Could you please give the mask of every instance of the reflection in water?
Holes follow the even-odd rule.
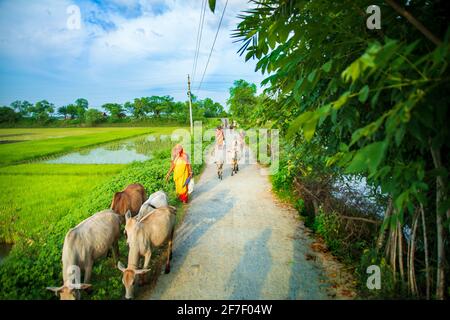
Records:
[[[97,147],[89,149],[85,149],[81,151],[68,154],[47,160],[46,163],[87,164],[123,164],[130,163],[134,161],[144,161],[152,158],[152,152],[172,147],[173,142],[169,139],[148,135],[135,138],[107,144]]]

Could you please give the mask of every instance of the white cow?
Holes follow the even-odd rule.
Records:
[[[138,221],[140,219],[148,213],[152,211],[157,208],[166,207],[169,205],[168,202],[168,197],[167,195],[164,191],[160,190],[150,195],[149,197],[142,205],[137,216]]]
[[[63,272],[63,285],[60,287],[47,287],[47,289],[60,294],[60,300],[70,300],[79,299],[80,295],[80,289],[87,289],[92,285],[89,284],[93,265],[96,260],[107,255],[109,249],[112,249],[114,260],[118,261],[118,242],[120,234],[120,216],[111,210],[104,210],[93,215],[83,221],[75,227],[69,230],[65,237],[62,254]],[[80,283],[81,270],[84,270],[84,283]]]

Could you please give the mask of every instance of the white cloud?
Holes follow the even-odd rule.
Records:
[[[35,83],[28,79],[30,90],[39,87],[38,95],[53,95],[56,103],[68,103],[75,97],[84,96],[98,105],[110,101],[122,102],[143,95],[171,95],[180,100],[186,99],[186,77],[192,70],[201,4],[200,0],[174,1],[114,0],[103,6],[84,0],[79,3],[83,19],[82,30],[68,30],[66,26],[66,8],[74,2],[66,0],[46,0],[38,2],[30,1],[0,2],[0,55],[14,64],[6,67],[13,75],[16,68],[38,76]],[[200,97],[210,96],[223,104],[228,96],[228,89],[234,79],[244,78],[256,83],[263,78],[254,72],[254,62],[244,63],[244,59],[235,52],[240,48],[229,35],[238,23],[236,15],[248,6],[243,0],[230,0],[225,16],[205,78]],[[218,1],[215,15],[207,9],[197,70],[193,89],[195,94],[206,63],[225,1]],[[52,84],[52,78],[55,86],[61,89],[56,93],[42,83]],[[0,89],[0,102],[7,103],[4,90]],[[0,81],[5,83],[7,75],[2,75]],[[46,96],[50,101],[53,96]]]

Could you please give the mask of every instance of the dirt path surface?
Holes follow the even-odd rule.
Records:
[[[173,251],[172,269],[170,274],[161,274],[154,289],[141,295],[141,299],[315,299],[348,298],[354,295],[350,290],[344,289],[329,276],[351,282],[338,263],[319,250],[314,251],[315,243],[308,235],[308,231],[303,225],[294,209],[277,201],[271,191],[271,186],[267,176],[260,174],[261,167],[257,164],[241,164],[237,175],[231,176],[230,166],[225,166],[223,181],[217,180],[215,164],[208,164],[196,187],[184,220],[176,232]]]

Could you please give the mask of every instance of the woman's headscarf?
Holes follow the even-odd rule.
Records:
[[[180,156],[181,158],[182,154],[183,156],[184,150],[181,144],[177,144],[173,147],[172,152],[172,157],[173,161],[176,157]]]

